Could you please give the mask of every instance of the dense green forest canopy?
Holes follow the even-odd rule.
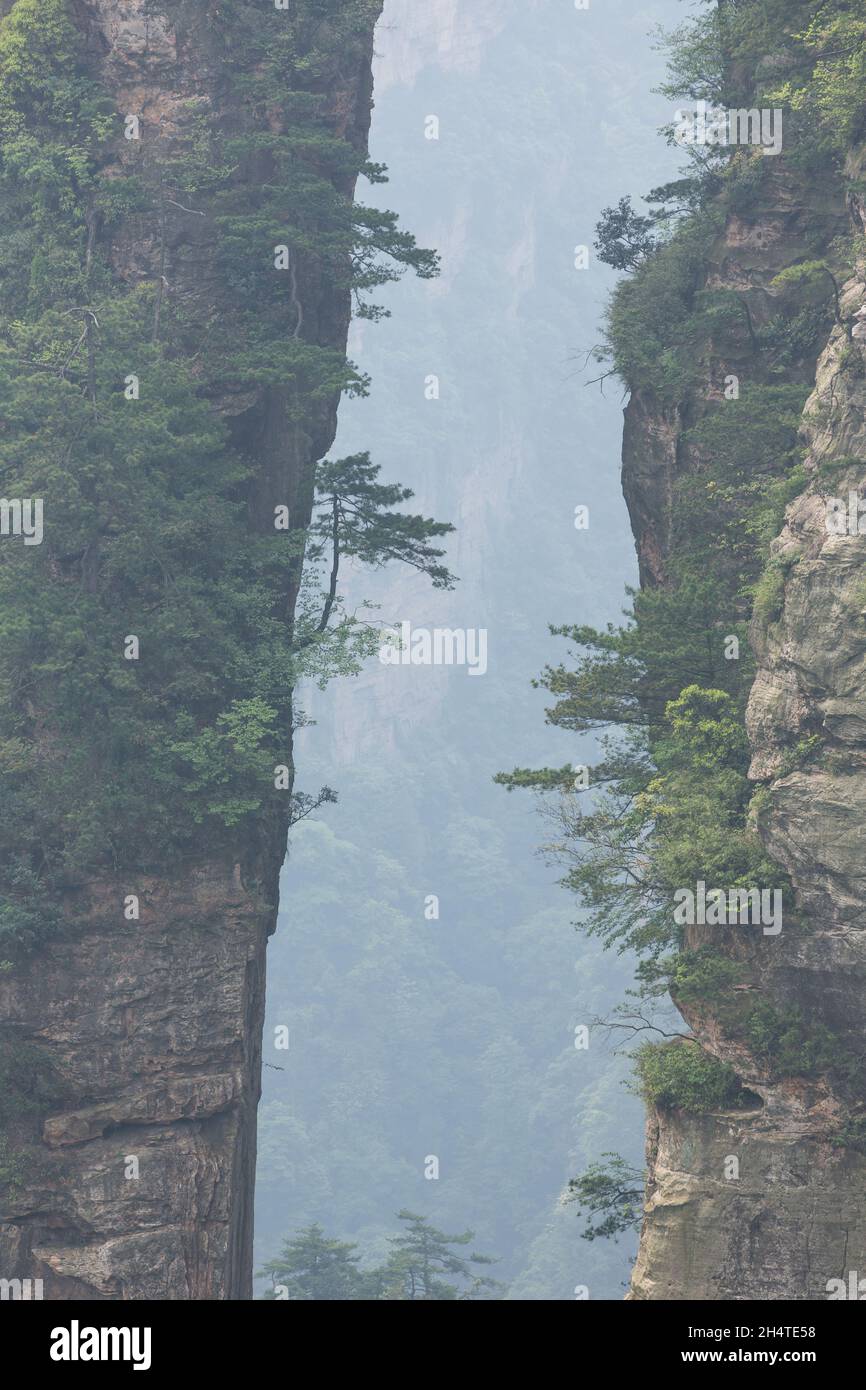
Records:
[[[375,623],[343,610],[339,590],[340,558],[407,563],[446,587],[452,581],[434,541],[452,528],[406,512],[411,491],[383,483],[368,456],[336,461],[302,481],[309,494],[297,517],[279,507],[268,529],[251,516],[249,495],[260,465],[255,442],[230,423],[243,401],[276,392],[288,422],[303,427],[345,393],[364,393],[368,383],[337,346],[304,324],[295,269],[368,317],[378,317],[375,290],[410,269],[424,278],[437,274],[437,256],[417,246],[392,213],[366,207],[352,196],[355,178],[386,179],[350,136],[335,134],[327,91],[339,77],[333,59],[369,31],[373,7],[365,0],[302,0],[287,15],[235,0],[201,11],[185,2],[152,5],[153,16],[183,31],[206,20],[211,91],[183,103],[180,127],[169,140],[154,126],[137,130],[104,87],[96,57],[70,0],[16,0],[0,23],[0,468],[3,497],[43,500],[43,544],[7,536],[0,543],[0,932],[10,951],[57,928],[59,894],[91,874],[166,868],[181,855],[247,842],[254,827],[288,822],[287,787],[296,682],[355,670],[376,644]],[[208,227],[201,293],[171,293],[166,276],[166,225],[172,215]],[[129,237],[152,251],[133,275],[120,268]]]

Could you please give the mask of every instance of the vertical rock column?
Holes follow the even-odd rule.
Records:
[[[751,935],[735,947],[751,997],[808,1020],[812,1039],[833,1038],[834,1057],[800,1076],[776,1074],[715,1018],[711,1007],[682,1010],[702,1048],[734,1068],[751,1102],[735,1110],[702,1114],[650,1106],[647,1125],[648,1190],[644,1224],[629,1298],[648,1300],[822,1300],[854,1271],[866,1271],[866,1148],[862,1140],[864,1037],[866,1033],[866,952],[863,839],[866,810],[866,593],[863,576],[866,540],[858,533],[834,534],[827,524],[828,499],[863,491],[866,426],[866,342],[853,322],[865,293],[859,273],[842,291],[841,318],[816,364],[814,390],[802,416],[808,486],[787,509],[785,528],[771,550],[782,579],[777,609],[752,622],[752,644],[759,663],[746,717],[753,750],[751,777],[765,785],[755,804],[755,825],[769,854],[788,871],[796,902],[786,901],[786,922],[779,936]],[[625,482],[646,583],[663,582],[668,540],[670,483],[691,464],[679,423],[637,396],[628,408],[624,459]],[[794,183],[785,188],[783,171],[779,212],[750,234],[730,221],[722,244],[711,253],[710,283],[744,290],[770,275],[803,258]],[[711,928],[691,928],[688,947],[718,941]],[[735,363],[724,367],[754,381],[761,363]],[[682,405],[684,422],[702,408],[697,396]]]
[[[267,937],[274,930],[286,820],[239,848],[231,862],[192,861],[170,877],[136,878],[140,919],[126,922],[122,909],[129,881],[105,878],[76,889],[65,906],[78,925],[9,972],[0,971],[0,1024],[25,1068],[32,1048],[51,1071],[39,1105],[16,1121],[17,1134],[36,1156],[3,1187],[0,1227],[0,1277],[41,1279],[48,1299],[246,1299],[252,1296],[252,1217]],[[156,180],[188,118],[190,106],[229,128],[242,122],[244,112],[221,108],[209,34],[209,4],[174,5],[171,19],[145,0],[95,0],[69,6],[121,116],[137,116],[140,136],[120,149],[112,174],[150,173]],[[250,532],[260,530],[277,502],[308,509],[313,468],[334,440],[337,398],[313,404],[290,400],[285,390],[272,387],[242,389],[213,404],[228,420],[235,443],[257,462],[249,497]],[[211,267],[215,230],[207,209],[189,209],[173,196],[164,198],[161,213],[129,216],[101,249],[126,283],[159,281],[161,295],[181,301],[190,317],[219,318],[220,306]],[[371,3],[368,29],[334,58],[323,94],[332,131],[365,150],[371,104],[373,27],[380,7]],[[305,341],[344,352],[350,315],[349,292],[334,289],[299,263],[293,270]]]

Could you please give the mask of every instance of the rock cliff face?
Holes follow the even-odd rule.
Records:
[[[136,882],[141,919],[124,922],[121,907],[130,883],[101,879],[75,893],[76,929],[0,978],[0,1017],[17,1088],[41,1099],[14,1119],[15,1137],[32,1145],[27,1165],[3,1171],[0,1277],[41,1279],[49,1299],[245,1299],[252,1293],[252,1208],[267,937],[274,928],[286,826],[282,822],[252,848],[238,847],[237,862],[189,862],[173,877]],[[157,180],[192,109],[232,126],[244,113],[219,107],[208,5],[160,7],[143,0],[95,0],[70,6],[120,113],[137,113],[143,137],[124,148],[116,170]],[[311,405],[279,388],[246,389],[219,402],[239,444],[257,462],[249,498],[250,529],[260,529],[278,501],[309,515],[311,469],[334,439],[337,397]],[[132,216],[112,230],[106,253],[116,271],[130,282],[158,275],[166,301],[175,296],[203,323],[221,323],[209,276],[213,229],[209,216],[165,196],[160,217]],[[380,6],[370,4],[368,30],[352,48],[337,47],[323,84],[334,131],[365,149],[370,113],[373,28]],[[299,255],[293,270],[300,333],[309,343],[344,351],[350,311],[349,296],[316,278]],[[38,1050],[39,1074],[28,1071]]]
[[[756,827],[768,852],[790,875],[795,901],[782,933],[738,946],[750,989],[811,1019],[812,1036],[832,1037],[834,1057],[805,1076],[776,1077],[720,1026],[710,1010],[683,1010],[701,1046],[733,1066],[755,1100],[747,1109],[704,1115],[651,1107],[647,1135],[649,1182],[643,1232],[629,1298],[662,1300],[827,1299],[829,1281],[866,1269],[866,1158],[858,1135],[863,1102],[861,1065],[866,1027],[863,830],[866,808],[866,589],[862,575],[866,541],[861,534],[834,534],[827,524],[828,500],[862,492],[866,415],[863,330],[855,326],[866,288],[860,270],[841,290],[841,315],[816,363],[804,360],[795,368],[815,383],[801,425],[808,485],[787,510],[784,529],[771,548],[777,586],[773,604],[752,622],[751,640],[758,664],[746,721],[754,755],[750,775],[762,786],[753,808]],[[681,419],[666,417],[637,397],[627,409],[623,473],[646,583],[662,581],[674,523],[669,506],[671,478],[691,464]],[[763,207],[751,222],[730,222],[712,254],[708,282],[741,290],[759,315],[778,271],[803,259],[801,226],[806,212],[792,177],[778,170],[776,207]],[[762,363],[749,353],[722,366],[748,380],[761,379]],[[843,202],[840,194],[826,201],[821,243],[827,245]],[[690,928],[688,946],[710,941],[711,928]],[[682,409],[686,417],[704,408],[697,393]],[[858,232],[863,224],[856,199],[847,210]]]

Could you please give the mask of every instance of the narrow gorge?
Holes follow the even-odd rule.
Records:
[[[818,1302],[866,1296],[866,21],[861,0],[586,0],[0,0],[0,1297],[54,1302],[607,1301],[620,1325],[656,1316],[638,1303]],[[395,632],[422,638],[395,660]],[[535,791],[543,820],[510,792]]]

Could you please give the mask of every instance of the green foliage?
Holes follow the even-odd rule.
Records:
[[[639,271],[632,278],[621,280],[611,301],[606,326],[613,368],[629,390],[650,388],[662,401],[676,403],[702,371],[698,346],[704,335],[703,319],[696,297],[705,263],[708,228],[704,220],[686,222],[669,241],[641,263]]]
[[[393,1251],[383,1266],[359,1269],[360,1257],[354,1254],[358,1245],[328,1238],[316,1222],[285,1241],[281,1255],[266,1264],[258,1277],[269,1277],[273,1285],[264,1297],[304,1301],[451,1301],[490,1297],[500,1286],[479,1271],[494,1262],[488,1257],[475,1253],[464,1256],[458,1250],[472,1243],[472,1231],[450,1236],[434,1228],[426,1218],[402,1209],[397,1218],[406,1224],[403,1233],[388,1239]]]
[[[668,80],[660,89],[670,99],[705,100],[709,105],[736,108],[783,106],[785,119],[785,158],[796,167],[814,167],[840,148],[838,133],[829,129],[833,122],[812,119],[808,98],[815,95],[817,70],[814,49],[820,53],[823,43],[822,32],[829,34],[832,16],[848,15],[847,0],[830,0],[816,21],[812,0],[740,0],[737,4],[712,5],[663,37],[669,60]],[[725,158],[736,160],[738,154],[712,147],[690,151],[697,173],[713,192],[712,176],[724,172]],[[833,62],[844,59],[846,48],[825,50]],[[777,73],[781,67],[789,79],[779,88]],[[840,20],[840,29],[847,28],[845,19]],[[858,22],[848,19],[854,31]],[[806,100],[795,99],[800,92]]]
[[[273,740],[277,711],[257,698],[234,701],[228,710],[218,715],[215,724],[198,732],[193,738],[172,743],[167,750],[183,769],[182,790],[191,799],[193,820],[198,825],[213,817],[228,828],[241,823],[246,815],[257,810],[261,800],[261,788],[271,772],[273,765],[267,751],[268,743]]]
[[[775,159],[766,159],[760,150],[710,142],[685,146],[687,164],[682,177],[646,196],[653,211],[648,219],[635,214],[628,196],[603,213],[596,246],[603,260],[636,274],[616,287],[607,316],[607,350],[596,354],[601,361],[606,355],[629,390],[651,390],[665,406],[675,406],[711,368],[714,352],[736,344],[737,336],[780,368],[807,358],[821,331],[825,305],[813,302],[816,279],[822,280],[836,314],[840,318],[838,285],[828,261],[810,258],[799,268],[783,272],[774,286],[782,300],[786,289],[798,289],[798,300],[784,305],[771,324],[753,324],[747,295],[704,286],[707,257],[728,213],[749,215],[760,207]],[[742,3],[714,6],[659,39],[669,58],[668,80],[660,89],[670,100],[690,106],[701,100],[711,108],[752,109],[784,104],[784,157],[792,175],[803,180],[804,195],[835,172],[841,147],[839,128],[851,129],[865,108],[855,78],[864,60],[864,23],[830,3],[816,20],[806,0],[746,0]],[[781,67],[792,76],[778,92],[766,78]],[[844,33],[840,48],[821,51],[822,35]],[[676,121],[663,129],[671,144],[677,137]],[[651,236],[651,229],[668,223],[668,235]],[[813,101],[825,113],[817,120],[809,108]],[[828,73],[821,68],[825,53],[830,59]]]
[[[732,989],[743,980],[743,966],[708,945],[697,950],[680,953],[671,963],[669,982],[672,996],[677,1004],[690,1005],[705,1005],[714,1008],[726,1005],[730,1000]]]
[[[338,553],[377,568],[391,561],[398,561],[427,575],[435,588],[451,589],[455,581],[440,561],[445,552],[430,546],[430,539],[454,532],[454,526],[393,510],[413,498],[413,491],[398,485],[385,485],[378,481],[379,467],[372,464],[367,453],[334,462],[325,462],[317,472],[316,491],[322,505],[308,531],[312,539],[308,552],[314,559],[319,556],[318,538],[333,545],[335,534]]]
[[[67,1088],[50,1055],[40,1045],[16,1039],[0,1039],[0,1192],[12,1196],[23,1187],[27,1177],[33,1178],[35,1166],[40,1161],[25,1138],[49,1108],[65,1098]]]
[[[775,556],[767,564],[754,590],[753,611],[755,620],[760,626],[765,628],[779,619],[783,611],[785,587],[785,568]]]
[[[19,1147],[11,1145],[4,1135],[0,1135],[0,1191],[6,1196],[13,1195],[23,1188],[27,1171],[27,1159]]]
[[[648,202],[668,209],[642,220],[628,198],[606,211],[598,232],[601,257],[634,274],[617,285],[607,316],[608,351],[614,372],[678,433],[680,449],[664,534],[665,578],[634,596],[627,624],[619,629],[557,628],[578,646],[572,663],[547,668],[538,683],[556,697],[547,722],[570,731],[616,730],[587,792],[575,793],[568,768],[518,769],[496,778],[502,785],[562,793],[551,815],[558,832],[548,848],[568,869],[564,880],[589,910],[588,928],[609,943],[640,952],[641,991],[656,993],[662,980],[683,1005],[708,1005],[733,1022],[742,1009],[733,988],[742,978],[740,966],[717,951],[686,952],[673,922],[673,893],[698,879],[732,888],[781,887],[786,877],[764,852],[750,815],[749,748],[742,719],[754,669],[746,640],[750,613],[766,623],[779,613],[788,558],[764,564],[768,545],[779,529],[785,506],[806,484],[797,437],[808,387],[778,378],[811,365],[833,317],[841,317],[833,261],[803,255],[799,267],[776,278],[769,306],[740,291],[706,285],[715,240],[730,212],[749,213],[763,198],[768,162],[759,153],[708,146],[690,150],[690,167],[680,181],[650,195]],[[666,96],[735,107],[759,104],[759,65],[791,47],[806,6],[758,0],[741,5],[715,7],[669,37],[670,71]],[[737,1078],[695,1046],[650,1045],[639,1053],[638,1071],[644,1093],[662,1102],[698,1108],[732,1099]],[[706,401],[705,381],[717,379],[717,363],[747,359],[761,364],[736,399]],[[796,120],[787,132],[806,170],[825,146]],[[667,218],[674,230],[650,236]],[[730,638],[738,638],[737,659],[730,659]]]
[[[31,1043],[3,1040],[0,1044],[0,1125],[6,1127],[16,1119],[39,1114],[63,1097],[65,1089],[52,1061],[43,1048]]]
[[[73,24],[66,0],[17,0],[0,25],[0,233],[0,304],[12,317],[34,311],[49,299],[58,306],[86,302],[85,246],[89,213],[95,194],[97,169],[111,135],[120,130],[120,116],[89,74],[85,38]]]
[[[645,1043],[635,1054],[636,1076],[639,1090],[646,1101],[659,1107],[680,1109],[694,1113],[734,1108],[744,1103],[741,1088],[734,1070],[691,1042]]]
[[[558,728],[580,733],[612,727],[659,728],[665,724],[668,704],[690,683],[736,692],[739,684],[738,669],[724,657],[724,638],[729,631],[726,591],[713,575],[684,571],[675,585],[628,591],[633,606],[623,614],[628,621],[622,628],[609,624],[603,632],[584,625],[551,627],[551,633],[575,643],[577,666],[548,666],[534,684],[556,696],[556,702],[547,712],[547,722]]]
[[[318,622],[312,632],[299,636],[299,650],[306,647],[327,630],[337,598],[337,584],[341,558],[354,558],[377,569],[394,560],[429,576],[434,588],[451,589],[456,580],[440,562],[445,552],[431,545],[431,540],[454,531],[453,526],[392,509],[412,499],[412,491],[397,485],[384,485],[377,481],[380,470],[365,453],[319,466],[316,481],[317,506],[308,530],[307,559],[314,564],[330,554],[330,581]]]
[[[743,1033],[756,1057],[778,1077],[793,1076],[811,1076],[834,1069],[840,1057],[839,1040],[823,1025],[813,1019],[807,1019],[800,1007],[794,1004],[780,1009],[769,1001],[761,1001],[750,1008],[744,1021]]]
[[[652,559],[653,586],[636,596],[623,628],[554,628],[578,647],[570,663],[547,668],[538,683],[557,697],[547,722],[574,733],[608,730],[603,761],[590,775],[590,791],[576,792],[569,768],[516,769],[495,779],[503,785],[559,793],[548,805],[557,833],[548,848],[569,869],[564,880],[588,910],[587,930],[640,953],[640,993],[656,994],[663,982],[682,1007],[709,1013],[778,1075],[813,1075],[833,1065],[833,1040],[820,1023],[751,1000],[744,965],[723,947],[687,951],[672,923],[672,892],[700,880],[730,888],[783,888],[786,875],[764,852],[755,828],[763,793],[751,797],[744,715],[755,667],[746,642],[750,615],[765,626],[781,615],[786,574],[800,555],[766,557],[787,505],[808,482],[797,437],[816,359],[834,322],[843,324],[840,284],[856,258],[837,235],[831,210],[838,206],[842,159],[864,123],[862,69],[866,21],[844,0],[816,8],[805,0],[741,0],[707,7],[665,39],[670,61],[666,97],[731,109],[784,104],[784,155],[766,160],[758,150],[692,145],[682,177],[647,196],[652,216],[641,219],[627,197],[604,213],[596,246],[603,260],[634,273],[618,283],[607,311],[605,346],[595,350],[633,395],[638,420],[653,419],[669,449],[664,502],[637,500],[656,512],[644,559]],[[745,1103],[736,1073],[701,1050],[698,1041],[645,1045],[636,1056],[639,1087],[649,1101],[698,1111]],[[776,176],[783,166],[788,190],[803,213],[788,266],[763,288],[740,288],[727,272],[730,243],[719,238],[734,214],[755,223],[778,208]],[[737,399],[721,399],[723,374],[736,373],[742,385]],[[795,757],[811,757],[817,744],[810,738]],[[595,1173],[601,1198],[607,1192],[602,1169]]]
[[[672,734],[659,740],[657,747],[659,763],[670,768],[712,774],[739,770],[748,755],[749,747],[745,731],[738,717],[735,703],[727,691],[707,690],[693,684],[685,688],[677,698],[668,704],[665,714]]]
[[[600,632],[586,627],[552,629],[577,644],[576,663],[547,668],[537,683],[557,697],[546,718],[551,725],[579,733],[608,728],[630,731],[624,741],[606,744],[604,761],[591,773],[592,808],[584,812],[571,797],[563,801],[554,851],[570,865],[566,881],[592,910],[591,927],[607,940],[656,953],[677,944],[671,906],[674,889],[699,879],[736,888],[779,883],[779,871],[766,857],[749,823],[748,747],[742,720],[753,668],[746,651],[736,660],[725,659],[729,636],[746,646],[747,594],[756,572],[755,558],[779,519],[780,498],[801,481],[795,467],[780,481],[777,470],[795,456],[796,428],[805,392],[801,387],[774,386],[750,388],[739,401],[722,404],[690,432],[699,466],[678,482],[674,516],[677,547],[670,583],[634,594],[628,625]],[[542,790],[571,788],[570,768],[502,773],[496,780],[510,788],[530,785]],[[705,563],[709,535],[712,539],[713,566]]]
[[[841,322],[840,291],[837,281],[826,259],[812,259],[789,266],[777,274],[771,283],[774,289],[784,289],[791,287],[803,287],[807,290],[816,289],[832,300],[836,322]]]
[[[779,778],[786,777],[795,771],[809,765],[814,761],[824,746],[824,742],[821,736],[816,734],[802,738],[785,754],[780,765],[778,773]]]
[[[432,1227],[427,1219],[404,1209],[398,1213],[398,1218],[405,1223],[405,1230],[399,1235],[389,1238],[392,1252],[382,1272],[383,1298],[404,1301],[444,1301],[463,1300],[489,1296],[499,1285],[479,1270],[495,1261],[475,1252],[462,1256],[455,1247],[468,1247],[475,1238],[471,1231],[449,1236]]]
[[[587,1241],[612,1237],[615,1241],[621,1235],[639,1228],[642,1218],[644,1194],[644,1174],[630,1165],[617,1153],[604,1153],[601,1161],[592,1164],[580,1177],[570,1180],[568,1201],[577,1202],[579,1215],[585,1218],[585,1227],[581,1235]]]
[[[746,824],[751,788],[745,772],[749,747],[736,705],[728,693],[691,686],[667,710],[670,733],[657,739],[654,751],[659,771],[639,800],[649,837],[650,859],[644,873],[653,882],[660,906],[656,927],[660,941],[673,939],[666,918],[675,889],[701,880],[731,888],[775,885],[784,880],[781,871],[765,854],[758,838]]]
[[[713,243],[724,227],[725,213],[731,201],[742,201],[743,179],[728,180],[716,199],[683,220],[674,233],[651,253],[635,259],[635,274],[620,281],[611,298],[605,321],[607,348],[598,357],[609,356],[612,368],[630,391],[652,391],[661,406],[671,409],[712,372],[714,360],[757,354],[762,375],[769,377],[813,359],[825,339],[828,323],[841,320],[838,282],[828,260],[813,260],[780,273],[773,282],[775,293],[759,319],[746,291],[705,287],[704,282]],[[751,384],[752,403],[765,414],[773,409],[774,397],[768,393],[760,403],[759,383]],[[790,415],[787,406],[797,388],[789,385],[787,401],[780,388],[777,394],[779,425]],[[733,402],[719,408],[734,411]]]
[[[736,602],[759,577],[763,553],[781,528],[785,505],[805,486],[806,478],[800,464],[798,433],[808,389],[794,384],[745,384],[738,400],[722,401],[685,434],[685,441],[694,451],[692,468],[675,482],[672,508],[674,539],[679,554],[687,556],[696,567],[710,537],[713,545],[713,570]]]
[[[699,879],[731,888],[778,885],[780,869],[768,859],[747,819],[751,788],[747,778],[748,744],[742,722],[742,663],[724,661],[721,633],[715,639],[705,617],[719,591],[712,581],[688,581],[677,589],[644,590],[635,601],[635,625],[618,631],[563,630],[586,645],[588,656],[576,669],[550,668],[541,681],[562,698],[548,713],[548,723],[582,732],[595,720],[632,726],[631,733],[590,776],[590,792],[566,792],[552,812],[557,834],[548,849],[568,869],[563,881],[591,912],[585,929],[622,949],[634,949],[655,960],[681,940],[674,919],[675,890]],[[533,785],[544,791],[566,786],[566,771],[519,769],[496,780],[510,788]],[[703,660],[709,672],[732,684],[739,697],[724,689],[678,683]],[[581,796],[591,797],[588,810],[581,803]]]
[[[604,209],[596,230],[597,236],[595,247],[600,260],[619,270],[632,270],[644,260],[655,248],[656,242],[653,235],[654,219],[635,213],[629,197],[623,197],[616,206]]]
[[[291,1239],[287,1239],[279,1256],[266,1264],[256,1277],[272,1279],[272,1286],[264,1295],[266,1299],[282,1298],[294,1301],[342,1301],[365,1298],[369,1282],[358,1268],[360,1257],[354,1254],[357,1245],[326,1237],[319,1223],[312,1223]]]
[[[848,1148],[866,1157],[866,1115],[860,1114],[848,1120],[830,1140],[831,1145],[835,1148]]]
[[[66,0],[16,0],[0,23],[0,388],[4,403],[0,458],[4,496],[44,499],[44,540],[37,547],[6,539],[0,557],[0,940],[30,947],[60,925],[59,894],[83,876],[111,869],[164,871],[197,848],[240,856],[263,826],[286,825],[291,798],[274,787],[274,767],[291,765],[294,689],[302,676],[320,681],[355,670],[376,644],[370,625],[343,612],[338,587],[341,554],[373,566],[405,561],[443,587],[452,581],[431,541],[451,527],[403,512],[409,490],[382,483],[366,455],[306,471],[298,512],[285,531],[255,514],[255,485],[263,470],[259,438],[226,421],[217,404],[251,391],[269,400],[285,432],[317,430],[341,391],[363,394],[367,384],[341,352],[308,338],[297,286],[318,283],[375,318],[370,295],[409,268],[425,278],[436,273],[437,256],[418,247],[391,213],[361,207],[353,197],[356,176],[385,179],[349,139],[335,136],[327,88],[341,60],[366,39],[376,6],[309,0],[266,24],[259,5],[225,0],[202,31],[198,6],[169,4],[169,18],[211,47],[210,89],[236,102],[237,122],[222,122],[205,94],[179,111],[176,135],[143,158],[122,137],[123,118],[100,85],[93,51]],[[163,265],[169,217],[208,220],[211,260],[199,294],[169,294]],[[158,267],[152,279],[137,283],[116,273],[114,241],[134,214],[139,239],[152,238]],[[328,551],[318,519],[306,557],[306,520],[317,488],[325,509],[336,503],[341,524],[324,589],[317,567]],[[273,253],[283,244],[291,269],[277,275]],[[139,638],[139,660],[123,659],[128,635]],[[137,397],[126,390],[132,372],[141,384]]]
[[[238,798],[258,809],[267,799],[263,750],[268,742],[271,770],[286,742],[272,727],[279,716],[285,731],[293,663],[290,637],[276,615],[291,557],[276,541],[247,535],[241,502],[233,497],[245,470],[226,443],[223,429],[182,366],[141,345],[149,320],[146,294],[100,308],[100,339],[91,380],[97,410],[77,383],[55,372],[35,373],[17,355],[37,351],[22,340],[39,336],[43,360],[51,355],[46,314],[36,331],[20,330],[0,361],[11,427],[0,445],[0,459],[11,495],[45,497],[45,539],[39,548],[6,543],[0,568],[4,776],[10,813],[6,828],[26,843],[42,843],[46,872],[59,878],[105,859],[141,864],[187,848],[195,824],[227,822],[216,805],[195,800],[207,748],[215,758],[208,780],[214,787],[235,783]],[[147,401],[129,402],[118,388],[116,363],[132,356],[147,387]],[[137,634],[143,659],[137,663],[123,661],[124,638]],[[35,679],[39,690],[38,716],[30,687]]]
[[[811,12],[808,25],[798,35],[802,57],[808,61],[806,67],[778,87],[770,98],[801,112],[824,131],[836,152],[844,152],[866,134],[866,100],[863,95],[866,78],[866,23],[859,6],[831,0]]]

